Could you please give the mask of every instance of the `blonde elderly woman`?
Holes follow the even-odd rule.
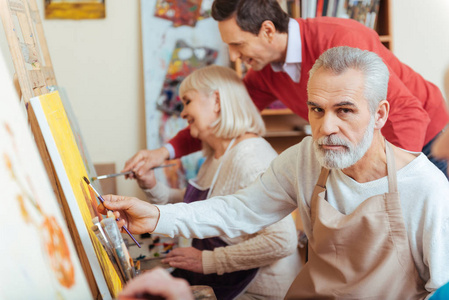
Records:
[[[231,194],[251,184],[266,169],[277,154],[270,144],[261,137],[265,130],[263,121],[240,79],[232,69],[219,66],[210,66],[195,71],[182,82],[179,92],[184,106],[181,116],[188,121],[191,137],[201,139],[206,160],[200,169],[196,179],[190,181],[186,190],[176,190],[156,182],[153,171],[137,177],[140,187],[144,189],[150,202],[158,204],[174,203],[183,201],[188,203],[207,199],[213,196]],[[177,268],[172,275],[184,278],[192,285],[207,285],[212,286],[218,299],[283,299],[291,283],[299,272],[300,261],[297,249],[297,237],[293,219],[289,216],[284,219],[255,234],[235,238],[219,237],[193,240],[192,247],[174,249],[163,261]]]

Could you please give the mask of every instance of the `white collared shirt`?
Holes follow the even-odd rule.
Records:
[[[288,42],[287,46],[286,59],[284,63],[271,63],[272,71],[279,72],[283,72],[287,73],[292,80],[297,83],[300,81],[301,68],[302,56],[301,41],[299,23],[295,20],[291,18],[289,22],[288,29]]]

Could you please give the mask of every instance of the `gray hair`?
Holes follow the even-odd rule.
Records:
[[[365,50],[344,46],[329,49],[319,56],[309,73],[309,82],[315,72],[322,67],[326,70],[330,70],[337,75],[344,73],[347,69],[353,69],[361,71],[364,76],[365,87],[364,92],[365,97],[369,104],[369,109],[372,115],[374,114],[380,101],[385,100],[387,96],[389,76],[389,72],[388,68],[380,57],[375,53]]]

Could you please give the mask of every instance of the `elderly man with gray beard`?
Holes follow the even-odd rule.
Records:
[[[234,195],[213,198],[201,203],[154,206],[135,198],[105,195],[105,206],[122,218],[118,226],[126,225],[133,233],[154,232],[174,236],[179,235],[202,238],[222,235],[235,236],[257,232],[263,227],[278,221],[298,207],[309,242],[309,258],[287,294],[287,299],[335,298],[342,299],[424,299],[449,280],[449,184],[445,176],[421,153],[409,152],[394,146],[384,139],[380,131],[388,118],[389,104],[386,98],[389,74],[388,69],[381,59],[374,53],[350,47],[335,47],[324,52],[311,70],[308,85],[309,120],[313,134],[284,152],[274,160],[268,170],[250,186]]]

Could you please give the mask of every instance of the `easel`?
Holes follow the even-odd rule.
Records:
[[[0,13],[8,42],[22,97],[27,109],[29,123],[46,170],[55,194],[60,204],[79,258],[91,291],[95,299],[102,299],[79,235],[77,231],[63,192],[60,185],[36,118],[31,105],[28,105],[31,98],[50,92],[50,87],[57,85],[38,9],[35,0],[0,0]]]

